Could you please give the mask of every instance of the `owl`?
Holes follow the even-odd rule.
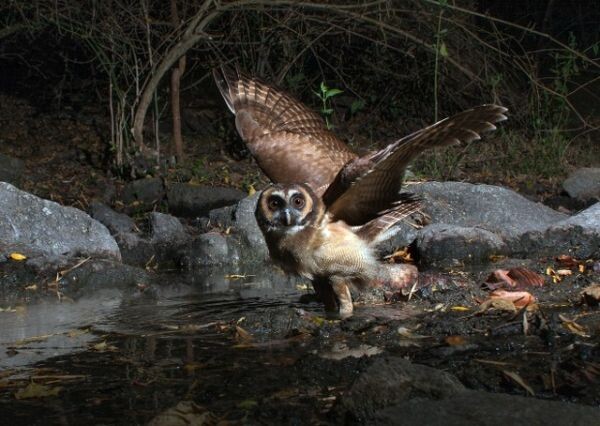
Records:
[[[376,280],[387,279],[385,265],[379,262],[374,249],[375,245],[387,237],[387,232],[399,221],[419,209],[419,199],[409,195],[402,195],[391,209],[383,212],[362,226],[351,227],[343,221],[333,220],[321,198],[307,184],[298,183],[294,184],[276,184],[265,189],[260,195],[255,212],[256,219],[264,236],[272,259],[286,272],[300,275],[311,280],[319,296],[326,304],[326,308],[336,306],[341,317],[352,315],[353,308],[350,286],[362,290]],[[331,286],[335,300],[328,303],[327,297],[328,291],[327,285]]]
[[[350,226],[360,226],[377,217],[380,212],[393,208],[398,201],[405,170],[408,164],[425,149],[450,145],[463,141],[467,143],[479,139],[481,133],[495,129],[494,123],[506,120],[506,108],[494,105],[482,105],[445,119],[393,142],[380,150],[359,156],[329,130],[320,116],[286,93],[256,78],[246,76],[236,69],[221,67],[213,71],[216,84],[228,107],[235,116],[236,128],[258,165],[272,182],[285,184],[304,183],[322,200],[332,220],[342,220]]]
[[[323,299],[330,299],[332,289],[341,316],[351,315],[353,307],[349,288],[353,286],[360,288],[379,278],[382,270],[388,270],[376,260],[373,247],[387,236],[398,221],[417,210],[420,203],[413,196],[400,192],[406,167],[418,154],[427,149],[480,139],[480,133],[497,129],[494,124],[506,120],[506,108],[494,105],[482,105],[447,118],[395,141],[377,151],[359,156],[330,131],[321,117],[288,94],[256,78],[246,76],[237,70],[221,67],[213,71],[216,84],[228,107],[235,116],[236,128],[261,169],[274,184],[261,194],[256,211],[256,217],[267,242],[271,256],[284,270],[310,278]]]

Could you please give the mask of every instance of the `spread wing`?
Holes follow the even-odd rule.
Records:
[[[392,227],[405,218],[418,211],[421,207],[421,200],[410,193],[402,193],[394,203],[393,207],[385,211],[378,213],[380,214],[376,217],[357,229],[356,234],[373,246],[384,240],[390,236],[389,232]]]
[[[255,78],[248,77],[236,70],[224,67],[212,71],[215,81],[228,107],[236,115],[236,128],[264,173],[275,183],[306,183],[320,196],[345,164],[357,156],[327,128],[321,117],[291,96]]]
[[[324,196],[329,205],[328,210],[336,219],[341,219],[352,225],[361,225],[374,218],[381,211],[391,208],[398,198],[406,166],[423,151],[430,148],[455,144],[461,141],[468,142],[480,139],[480,133],[495,130],[494,123],[506,120],[505,113],[508,109],[495,105],[482,105],[445,119],[394,142],[382,150],[356,161],[370,164],[370,168],[351,183],[347,189],[329,188]],[[337,193],[342,194],[333,200],[327,200],[328,193]],[[346,167],[351,168],[352,162]]]

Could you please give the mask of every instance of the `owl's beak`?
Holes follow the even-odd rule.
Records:
[[[286,226],[290,226],[292,222],[292,218],[290,210],[286,208],[282,212],[282,218],[285,225]]]

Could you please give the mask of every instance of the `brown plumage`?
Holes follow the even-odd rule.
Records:
[[[261,169],[274,183],[306,183],[317,195],[322,197],[332,218],[345,221],[348,225],[362,225],[378,216],[380,212],[392,208],[398,200],[406,166],[419,154],[426,149],[479,139],[481,133],[495,129],[494,123],[505,120],[506,108],[494,105],[482,105],[438,122],[390,144],[379,151],[360,157],[354,153],[328,129],[320,116],[289,95],[255,78],[250,77],[230,68],[222,67],[214,70],[214,77],[218,87],[229,108],[236,115],[236,127]]]
[[[333,221],[320,197],[306,184],[279,184],[270,186],[260,194],[255,214],[257,221],[264,235],[272,259],[287,272],[298,274],[319,283],[326,281],[330,283],[337,298],[340,315],[345,316],[352,314],[352,301],[348,287],[350,285],[362,288],[381,275],[381,269],[385,267],[377,261],[374,247],[394,224],[416,211],[419,207],[419,201],[411,197],[405,197],[391,209],[360,227],[350,227],[342,221]]]
[[[262,170],[276,185],[266,189],[261,195],[256,211],[256,217],[267,242],[271,256],[284,270],[311,278],[317,292],[327,293],[328,285],[332,288],[340,308],[340,314],[347,315],[353,311],[348,285],[364,286],[377,276],[377,271],[383,267],[375,257],[373,247],[387,236],[393,225],[418,209],[420,203],[409,194],[400,194],[405,169],[410,162],[425,149],[479,139],[481,133],[495,129],[494,123],[506,120],[505,108],[494,105],[482,105],[438,122],[392,143],[380,150],[360,157],[352,151],[328,129],[320,116],[286,93],[266,83],[227,67],[221,67],[213,72],[219,90],[235,118],[237,130]],[[294,197],[301,197],[304,204],[294,207]],[[279,205],[268,204],[277,197]]]

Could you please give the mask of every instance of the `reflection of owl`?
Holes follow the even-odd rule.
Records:
[[[236,127],[263,172],[275,183],[306,183],[316,195],[321,197],[332,219],[343,220],[350,225],[361,225],[376,217],[380,211],[392,208],[398,200],[406,165],[425,149],[454,144],[460,141],[469,142],[480,138],[479,133],[496,129],[493,123],[505,120],[505,108],[493,105],[484,105],[465,111],[420,130],[394,142],[380,150],[360,157],[355,154],[327,128],[321,117],[290,96],[254,78],[247,77],[237,71],[223,67],[214,71],[215,81],[230,110],[235,114]]]
[[[373,246],[384,238],[389,228],[406,216],[417,210],[419,206],[418,200],[404,195],[395,206],[364,225],[352,228],[342,221],[332,221],[321,199],[306,184],[279,184],[270,186],[261,193],[255,213],[259,225],[263,233],[273,260],[287,272],[299,274],[316,282],[329,281],[337,300],[340,316],[351,315],[353,307],[348,285],[363,288],[372,281],[382,276],[381,270],[384,266],[377,261]]]

